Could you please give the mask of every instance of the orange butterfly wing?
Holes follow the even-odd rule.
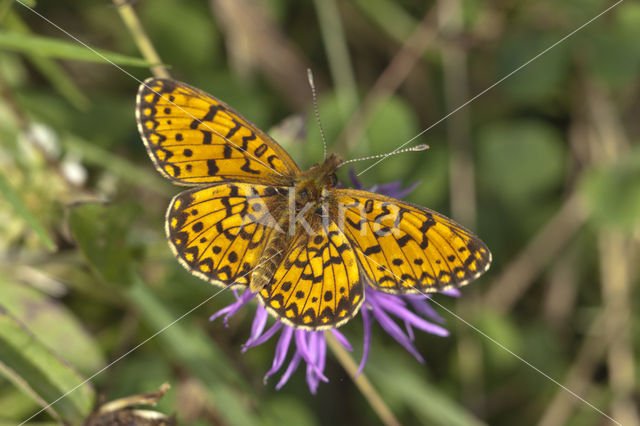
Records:
[[[286,323],[295,327],[316,330],[338,327],[346,322],[357,313],[364,299],[364,289],[355,252],[346,236],[335,223],[331,222],[327,227],[314,227],[319,229],[314,235],[310,235],[303,229],[299,229],[291,242],[283,260],[277,268],[270,283],[258,292],[259,297],[269,312]]]
[[[248,286],[251,277],[251,273],[260,262],[264,262],[263,251],[272,232],[278,232],[276,220],[271,214],[282,214],[281,209],[286,200],[287,189],[269,186],[243,183],[221,183],[202,188],[194,188],[183,192],[174,197],[167,211],[166,228],[168,239],[175,254],[185,268],[198,277],[218,285],[237,285]]]
[[[286,178],[301,172],[289,155],[271,138],[222,101],[196,88],[175,80],[148,78],[139,88],[136,105],[136,116],[139,130],[149,154],[158,170],[166,177],[176,183],[184,185],[198,185],[223,181],[232,181],[262,183],[277,185],[283,182]]]
[[[434,211],[378,194],[358,190],[338,189],[332,191],[335,202],[342,207],[338,223],[343,223],[344,232],[355,249],[359,260],[373,287],[386,293],[409,293],[436,292],[465,285],[477,278],[489,268],[491,261],[491,254],[485,244],[477,237],[457,223]]]

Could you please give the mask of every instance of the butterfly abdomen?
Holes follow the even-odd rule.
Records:
[[[260,257],[260,263],[255,268],[251,276],[250,289],[253,292],[257,292],[268,284],[273,277],[276,270],[283,259],[287,248],[288,243],[286,234],[281,232],[272,231],[269,240]]]

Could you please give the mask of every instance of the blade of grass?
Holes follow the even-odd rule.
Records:
[[[90,103],[89,99],[84,94],[61,66],[52,59],[33,54],[26,54],[27,58],[32,64],[49,82],[56,90],[74,106],[80,110],[86,110]],[[4,22],[4,27],[14,32],[24,34],[30,34],[31,30],[15,11],[9,11]]]
[[[5,50],[44,57],[102,63],[108,63],[108,62],[85,47],[74,42],[45,37],[14,32],[8,32],[4,31],[0,33],[0,50]],[[94,49],[107,59],[113,63],[123,66],[147,67],[154,65],[144,59],[98,49]]]
[[[14,317],[10,314],[0,304],[0,352],[2,356],[0,363],[0,373],[33,399],[41,406],[48,406],[47,401],[52,401],[72,388],[82,381],[82,377],[65,362],[57,357]],[[86,383],[74,392],[47,409],[50,414],[62,422],[72,424],[81,424],[90,412],[93,406],[96,394],[90,384]]]

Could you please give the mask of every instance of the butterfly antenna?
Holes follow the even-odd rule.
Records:
[[[337,166],[342,167],[343,165],[359,161],[369,160],[374,159],[386,157],[397,154],[406,152],[410,152],[423,151],[429,149],[429,145],[424,144],[420,144],[413,147],[396,150],[388,153],[369,156],[344,161]]]
[[[312,96],[314,112],[320,131],[323,143],[324,153],[324,158],[326,161],[327,155],[327,146],[325,134],[320,120],[318,108],[316,90],[313,75],[311,69],[307,69],[307,75],[310,87],[312,92]]]

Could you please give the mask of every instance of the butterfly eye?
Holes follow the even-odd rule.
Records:
[[[329,176],[329,186],[333,187],[337,185],[338,181],[336,174],[335,173],[330,175]]]
[[[298,192],[298,196],[302,199],[304,200],[308,200],[309,198],[309,193],[307,189],[305,188]]]

